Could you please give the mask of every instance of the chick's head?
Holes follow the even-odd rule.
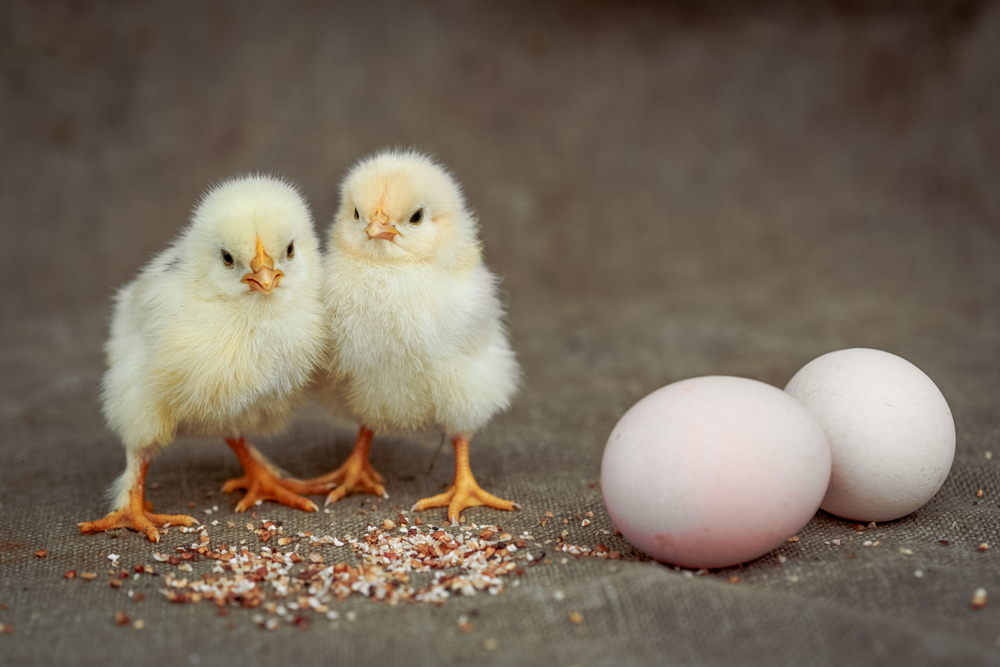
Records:
[[[479,257],[479,245],[475,218],[467,209],[460,187],[448,171],[420,152],[388,150],[361,160],[347,174],[341,186],[341,203],[331,231],[331,244],[351,256],[386,263],[463,263]]]
[[[226,180],[207,192],[197,206],[180,245],[182,256],[178,258],[203,297],[247,303],[250,307],[268,308],[292,298],[306,286],[318,260],[318,245],[307,204],[296,188],[280,179],[262,175],[250,175]]]

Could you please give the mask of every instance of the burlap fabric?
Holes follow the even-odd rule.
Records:
[[[1000,412],[1000,5],[976,2],[859,2],[697,3],[415,4],[74,3],[5,2],[0,12],[0,308],[0,624],[0,664],[318,664],[565,665],[1000,664]],[[504,594],[449,598],[445,603],[388,605],[354,597],[333,605],[339,620],[316,615],[307,631],[284,622],[272,632],[258,628],[249,609],[218,617],[212,604],[169,604],[155,576],[108,586],[109,552],[131,566],[192,540],[173,531],[155,548],[130,531],[81,537],[75,525],[105,513],[104,489],[123,468],[123,449],[102,423],[98,395],[111,294],[175,234],[203,187],[235,172],[265,169],[300,182],[324,230],[336,204],[339,178],[356,157],[386,145],[418,145],[454,169],[479,215],[489,263],[503,276],[512,337],[527,378],[514,406],[472,441],[472,466],[486,488],[522,503],[520,513],[469,510],[466,518],[532,537],[621,551],[621,562],[549,552],[543,562],[507,579]],[[956,416],[959,449],[950,477],[934,500],[911,516],[864,531],[822,512],[779,550],[741,567],[703,573],[682,572],[643,559],[613,530],[598,485],[605,438],[624,411],[645,394],[672,381],[708,373],[747,376],[782,386],[803,363],[829,350],[854,346],[887,349],[916,363],[940,385]],[[449,482],[452,457],[447,449],[430,468],[439,437],[377,438],[372,461],[388,477],[389,502],[355,496],[316,516],[264,505],[260,515],[283,521],[285,532],[355,533]],[[151,468],[149,497],[158,509],[222,521],[212,535],[237,540],[247,531],[219,486],[240,469],[223,443],[183,442],[169,449]],[[280,465],[303,477],[332,470],[350,450],[355,428],[309,405],[284,433],[256,443]],[[95,582],[62,578],[69,569],[100,573]],[[970,605],[979,587],[988,593],[985,609]]]

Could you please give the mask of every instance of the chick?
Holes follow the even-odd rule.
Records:
[[[318,396],[330,409],[353,416],[361,425],[354,451],[342,467],[313,482],[337,485],[327,496],[327,504],[355,492],[385,495],[382,476],[370,466],[368,453],[374,433],[405,433],[436,426],[451,437],[456,457],[454,482],[445,493],[418,501],[413,510],[447,506],[449,520],[456,523],[463,508],[482,505],[511,511],[519,506],[481,490],[471,472],[468,453],[470,437],[497,412],[507,408],[519,385],[520,371],[506,336],[496,277],[483,263],[476,219],[466,206],[460,187],[445,169],[417,151],[384,151],[357,163],[342,182],[340,207],[331,227],[325,266],[325,295],[329,318],[329,364],[316,383]]]
[[[296,480],[283,480],[243,438],[248,434],[275,431],[286,421],[322,357],[325,320],[320,287],[321,256],[308,207],[296,188],[278,179],[257,175],[230,179],[207,192],[178,238],[117,293],[106,352],[108,364],[102,387],[103,410],[109,426],[120,438],[126,450],[126,470],[111,487],[112,511],[104,519],[78,524],[83,534],[125,527],[141,532],[152,542],[159,541],[158,525],[196,523],[190,516],[153,514],[144,501],[144,484],[148,465],[157,452],[179,436],[223,437],[243,464],[245,477],[228,482],[224,490],[249,489],[236,511],[243,511],[262,498],[310,511],[317,509],[315,503],[298,495]]]

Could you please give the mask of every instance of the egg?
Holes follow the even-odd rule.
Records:
[[[784,391],[802,402],[821,422],[830,440],[833,464],[831,482],[820,508],[834,515],[857,521],[890,521],[912,513],[933,497],[945,481],[955,458],[956,432],[952,413],[942,393],[932,380],[912,363],[896,355],[875,349],[856,348],[836,351],[821,356],[808,363],[792,377]]]
[[[739,377],[711,376],[683,380],[658,389],[631,407],[614,427],[604,450],[601,473],[602,491],[609,514],[623,535],[638,549],[661,561],[690,568],[718,568],[742,563],[765,554],[787,540],[813,517],[824,495],[831,472],[830,446],[819,422],[800,403],[776,387],[757,381]]]

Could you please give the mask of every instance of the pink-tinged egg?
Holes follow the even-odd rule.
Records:
[[[802,402],[822,423],[830,441],[833,460],[831,483],[820,507],[831,514],[857,521],[888,521],[910,514],[925,504],[942,486],[952,466],[956,444],[955,424],[947,402],[935,383],[917,367],[903,358],[880,350],[857,348],[832,352],[814,359],[793,376],[784,391]]]
[[[603,457],[601,477],[603,494],[610,515],[623,535],[638,549],[661,561],[692,568],[716,568],[734,565],[757,558],[783,543],[813,517],[826,491],[831,471],[831,455],[827,438],[819,422],[799,402],[775,387],[745,378],[714,376],[683,380],[658,389],[638,402],[622,417],[610,435]]]

